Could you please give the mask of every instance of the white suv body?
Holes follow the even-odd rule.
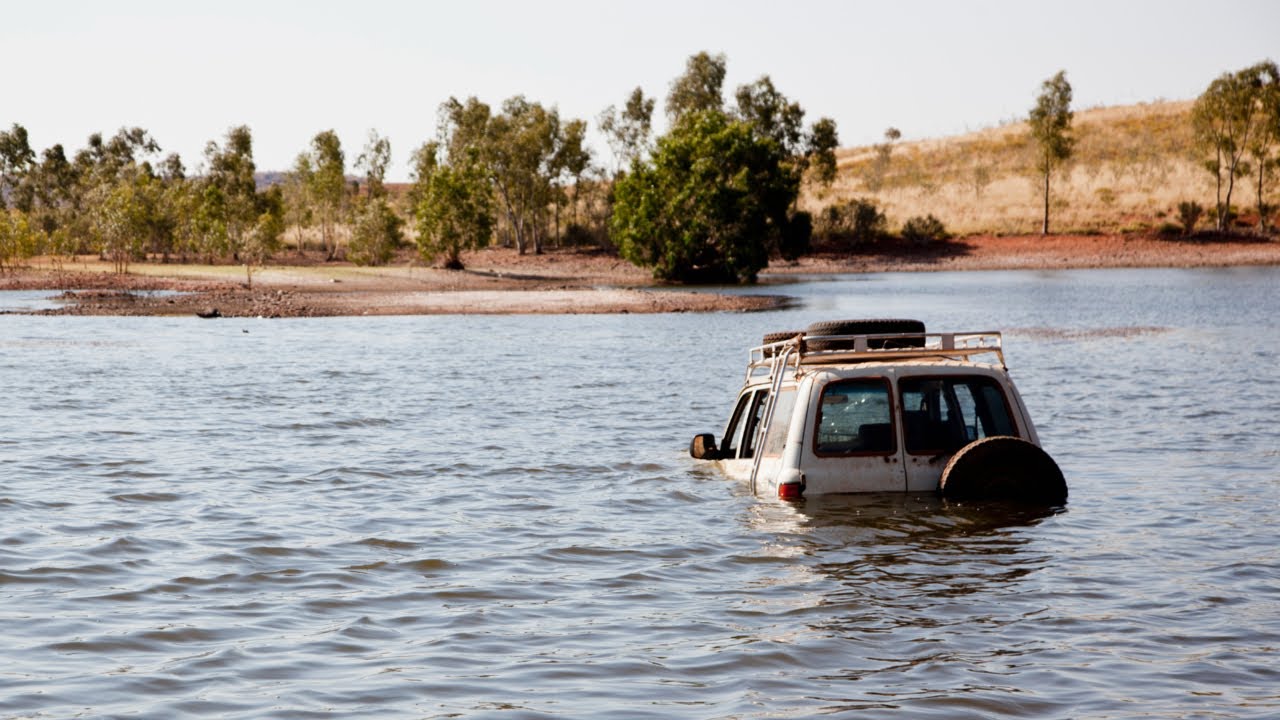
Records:
[[[1017,438],[1003,442],[1034,446],[1031,451],[1042,454],[1034,424],[1004,364],[999,332],[937,333],[821,335],[800,334],[752,349],[746,378],[717,447],[713,436],[698,435],[691,446],[693,456],[716,461],[727,475],[750,483],[754,492],[795,500],[804,495],[876,492],[930,492],[940,490],[949,463],[959,451],[988,438]],[[845,321],[880,323],[913,321]]]

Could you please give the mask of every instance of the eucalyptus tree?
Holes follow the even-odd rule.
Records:
[[[313,216],[311,194],[314,170],[312,166],[311,156],[304,151],[296,157],[293,167],[285,176],[283,191],[284,197],[286,226],[294,228],[296,252],[300,255],[304,254],[306,230],[312,224]]]
[[[719,109],[723,106],[722,88],[726,74],[727,60],[723,53],[712,55],[703,51],[687,58],[685,72],[672,81],[666,100],[666,112],[672,124],[679,122],[681,118],[691,113],[708,110]]]
[[[611,105],[602,112],[597,120],[601,130],[604,134],[615,159],[614,176],[620,175],[629,166],[644,156],[650,146],[652,129],[652,117],[655,106],[655,99],[645,97],[641,87],[635,87],[621,111]]]
[[[551,201],[551,170],[559,128],[559,116],[554,109],[549,111],[537,102],[531,102],[522,96],[514,96],[503,103],[501,112],[490,119],[482,158],[488,169],[507,222],[513,233],[518,254],[524,254],[531,243],[535,253],[541,253],[543,229],[546,223],[547,208]]]
[[[548,168],[553,191],[552,197],[555,208],[555,236],[558,242],[562,236],[560,225],[561,209],[567,202],[571,209],[570,225],[577,225],[578,208],[582,200],[581,190],[586,172],[590,167],[592,156],[586,141],[587,123],[577,118],[559,124],[559,131],[555,140],[555,149]],[[574,190],[571,203],[567,193],[570,187]]]
[[[279,240],[284,228],[282,195],[279,189],[261,193],[257,192],[251,130],[246,126],[230,128],[222,147],[213,141],[206,146],[207,176],[197,205],[196,235],[207,244],[206,253],[210,258],[220,253],[227,253],[245,266],[247,281],[251,285],[253,272],[272,254],[279,249]]]
[[[1066,78],[1065,71],[1060,71],[1042,83],[1041,92],[1029,115],[1030,134],[1036,151],[1035,167],[1042,182],[1043,213],[1042,234],[1047,236],[1050,226],[1050,180],[1052,173],[1071,157],[1074,146],[1074,138],[1070,135],[1073,113],[1070,108],[1072,97],[1072,88]]]
[[[254,274],[279,248],[285,225],[283,191],[279,186],[274,186],[256,195],[255,202],[256,218],[238,247],[239,260],[244,265],[246,273],[246,284],[251,287]]]
[[[29,145],[28,132],[22,125],[14,123],[9,131],[0,131],[0,211],[11,206],[25,213],[30,211],[31,201],[31,186],[27,179],[35,166],[36,155]]]
[[[666,108],[673,122],[648,159],[633,161],[631,172],[616,181],[614,213],[610,223],[611,236],[625,259],[650,268],[659,279],[689,282],[752,282],[773,253],[789,260],[806,251],[812,230],[812,217],[796,208],[800,188],[811,167],[811,179],[827,185],[835,178],[836,123],[825,117],[805,130],[803,108],[780,92],[767,75],[736,90],[734,110],[725,109],[721,94],[725,65],[724,57],[699,53],[688,60],[685,74],[673,81]]]
[[[808,136],[808,152],[811,159],[810,166],[813,180],[819,185],[825,187],[830,186],[836,178],[838,169],[836,156],[835,152],[839,145],[837,129],[835,121],[827,117],[823,117],[813,123]]]
[[[31,227],[28,217],[25,213],[0,207],[0,271],[4,271],[7,265],[11,270],[22,261],[36,254],[39,246],[39,235],[37,230]]]
[[[488,171],[483,167],[476,149],[467,149],[440,162],[439,158],[431,159],[441,146],[437,143],[428,143],[418,153],[418,166],[415,217],[417,225],[417,241],[420,253],[428,263],[442,258],[444,267],[450,269],[463,269],[461,254],[464,250],[476,249],[485,246],[490,240],[493,230],[495,211],[492,185]]]
[[[390,207],[385,186],[385,175],[391,159],[391,148],[389,140],[381,136],[374,130],[370,130],[367,142],[356,162],[356,167],[365,171],[367,196],[357,199],[349,243],[349,258],[358,265],[381,265],[390,261],[400,243],[402,221]]]
[[[411,212],[414,214],[425,192],[432,173],[440,165],[440,154],[445,151],[440,140],[430,140],[411,153],[410,164],[410,177],[411,183],[407,195]],[[442,132],[446,131],[446,123],[442,121]],[[444,112],[442,107],[442,117]]]
[[[31,215],[33,223],[43,233],[45,241],[44,251],[59,268],[63,258],[74,255],[80,247],[82,233],[75,232],[76,226],[82,223],[80,195],[77,191],[79,183],[75,168],[68,160],[62,145],[56,144],[42,151],[40,161],[32,173],[31,182],[34,188],[34,200]]]
[[[1202,152],[1213,154],[1213,159],[1206,162],[1205,167],[1215,175],[1217,230],[1227,230],[1231,212],[1231,199],[1236,178],[1246,173],[1244,158],[1249,149],[1257,145],[1258,135],[1267,132],[1267,101],[1277,80],[1276,64],[1268,61],[1234,72],[1227,72],[1215,79],[1196,101],[1192,111],[1192,121],[1197,145]]]
[[[1267,231],[1269,214],[1276,208],[1266,202],[1267,180],[1268,174],[1280,168],[1280,157],[1273,156],[1280,143],[1280,68],[1272,61],[1265,61],[1254,66],[1256,73],[1254,83],[1259,116],[1259,127],[1248,143],[1254,173],[1256,206],[1259,214],[1258,228],[1259,232]]]
[[[689,113],[669,132],[658,140],[650,161],[634,164],[631,172],[617,181],[615,188],[616,203],[611,221],[611,233],[623,257],[638,265],[651,268],[656,279],[686,282],[753,282],[759,270],[766,266],[771,251],[792,258],[806,248],[810,229],[806,214],[795,218],[789,211],[799,191],[800,176],[787,164],[787,155],[775,139],[754,132],[750,124],[713,109]]]
[[[356,162],[356,168],[364,170],[365,174],[367,191],[370,198],[386,198],[385,179],[386,173],[391,161],[391,149],[390,142],[387,138],[380,136],[376,130],[370,129],[366,143]]]
[[[259,213],[252,145],[252,136],[249,127],[241,125],[228,130],[223,145],[210,140],[205,149],[207,168],[206,182],[216,187],[221,194],[222,227],[226,230],[225,243],[222,249],[238,259],[243,249],[250,240],[248,236],[258,219]]]
[[[776,88],[768,75],[764,75],[754,83],[741,86],[736,91],[736,118],[752,127],[756,134],[772,139],[780,147],[789,167],[802,178],[812,165],[815,169],[814,180],[823,185],[829,185],[835,175],[835,150],[838,144],[835,122],[829,118],[821,118],[806,131],[803,125],[805,111],[799,104],[790,100]]]
[[[117,273],[127,272],[131,260],[144,257],[149,247],[166,248],[172,237],[172,229],[164,211],[163,182],[156,175],[149,159],[161,150],[158,144],[142,127],[122,128],[114,135],[105,139],[99,132],[90,135],[86,146],[76,153],[66,177],[74,179],[71,204],[80,210],[74,213],[74,234],[92,239],[103,259],[111,259]],[[56,167],[62,159],[60,150],[48,158]]]
[[[515,95],[504,102],[499,113],[493,114],[488,106],[473,97],[464,102],[451,98],[442,105],[440,135],[450,165],[471,151],[493,190],[501,216],[510,230],[518,253],[523,254],[531,247],[535,253],[541,253],[549,207],[555,203],[557,179],[566,173],[582,172],[590,160],[584,145],[585,123],[562,122],[557,110]]]
[[[338,254],[337,228],[347,217],[347,184],[345,178],[345,157],[339,138],[333,130],[319,132],[312,140],[309,157],[312,171],[309,178],[309,194],[315,219],[319,225],[327,260],[334,260]]]

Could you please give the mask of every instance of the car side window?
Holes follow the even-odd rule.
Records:
[[[823,389],[816,424],[814,451],[820,455],[888,454],[896,451],[889,388],[885,380],[872,378],[832,382]]]
[[[768,393],[764,390],[758,390],[741,397],[735,409],[725,435],[723,451],[726,458],[751,458],[755,432],[765,405],[764,400]]]
[[[787,436],[789,431],[797,394],[795,388],[785,388],[779,391],[762,450],[764,456],[769,457],[781,456]]]
[[[915,454],[952,453],[972,441],[996,435],[1017,435],[1003,391],[994,379],[983,376],[937,378],[905,378],[899,381],[906,451]]]

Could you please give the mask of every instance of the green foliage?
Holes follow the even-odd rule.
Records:
[[[349,243],[349,259],[357,265],[384,265],[391,260],[402,239],[402,221],[395,213],[384,198],[371,198],[362,204],[361,210],[355,216]]]
[[[854,198],[824,208],[819,216],[818,233],[828,240],[856,245],[872,242],[883,237],[887,229],[887,218],[870,199]]]
[[[312,140],[309,160],[311,172],[308,178],[308,195],[315,220],[319,223],[322,242],[326,250],[327,259],[332,260],[338,257],[337,226],[346,220],[347,210],[347,186],[345,178],[345,156],[339,139],[333,129],[319,132]]]
[[[281,188],[273,188],[265,193],[257,193],[251,131],[246,125],[229,128],[222,146],[215,142],[208,143],[205,152],[208,171],[196,190],[184,199],[188,212],[194,210],[190,224],[183,232],[196,252],[204,254],[210,263],[217,257],[228,254],[246,266],[247,281],[251,284],[254,268],[261,265],[272,253],[278,251],[285,224],[284,196]]]
[[[916,216],[907,220],[902,229],[901,234],[903,239],[917,245],[925,245],[947,239],[948,234],[943,223],[931,214],[924,216]]]
[[[313,171],[310,155],[304,152],[297,156],[292,170],[286,175],[283,185],[284,219],[286,226],[294,228],[295,247],[300,255],[305,251],[305,230],[312,224],[314,217],[310,192],[313,184]]]
[[[553,207],[558,211],[565,201],[563,190],[569,179],[579,182],[591,159],[584,142],[586,126],[581,120],[562,121],[555,107],[549,109],[520,95],[504,101],[500,114],[491,114],[489,107],[473,97],[464,103],[452,97],[441,106],[442,145],[446,152],[445,164],[473,167],[482,172],[493,189],[495,198],[520,255],[531,246],[536,254],[541,252],[548,222],[548,210]]]
[[[652,119],[655,103],[654,98],[645,98],[641,87],[636,87],[628,98],[623,110],[619,113],[612,105],[605,109],[598,118],[598,123],[614,155],[616,164],[614,176],[621,174],[622,170],[643,157],[650,145]]]
[[[361,154],[356,160],[356,167],[365,170],[367,192],[370,198],[377,199],[384,199],[387,194],[384,183],[386,172],[391,160],[391,149],[389,140],[379,135],[376,130],[370,130],[367,142]]]
[[[16,122],[9,131],[0,131],[0,210],[4,210],[9,204],[25,213],[30,212],[32,200],[29,185],[25,181],[35,164],[35,155],[29,144],[27,130]]]
[[[131,260],[144,254],[146,239],[154,226],[160,220],[154,200],[155,194],[154,180],[144,173],[138,173],[133,179],[123,178],[112,186],[100,186],[92,214],[92,226],[102,255],[112,261],[117,273],[126,273]]]
[[[822,118],[806,133],[803,127],[804,111],[799,104],[791,101],[775,88],[767,74],[752,84],[739,87],[736,93],[737,109],[736,118],[749,124],[757,134],[771,139],[780,146],[787,160],[802,177],[811,165],[814,169],[813,179],[823,186],[829,185],[835,176],[836,166],[835,150],[838,144],[835,122],[829,118]]]
[[[1201,153],[1212,154],[1213,158],[1205,162],[1205,167],[1215,176],[1217,229],[1228,229],[1229,208],[1236,178],[1247,173],[1244,154],[1251,149],[1260,161],[1258,188],[1261,204],[1269,150],[1272,144],[1280,141],[1280,135],[1273,135],[1272,130],[1280,120],[1280,72],[1274,62],[1266,61],[1233,73],[1225,73],[1214,80],[1197,100],[1191,114],[1196,144]]]
[[[238,250],[239,259],[245,265],[247,282],[251,287],[254,269],[260,268],[271,255],[279,250],[285,227],[285,215],[283,191],[279,186],[274,186],[258,196],[256,206],[259,213],[252,227],[245,236]]]
[[[10,268],[36,254],[40,246],[40,233],[31,227],[25,214],[16,210],[11,211],[0,207],[0,271],[4,271],[6,264]]]
[[[657,279],[685,282],[752,282],[767,262],[771,249],[790,259],[807,249],[808,236],[804,220],[794,225],[789,211],[799,191],[799,179],[776,140],[758,135],[748,123],[734,120],[719,110],[691,113],[658,142],[650,162],[633,164],[632,173],[616,182],[612,235],[623,257],[640,266],[651,267]]]
[[[722,109],[723,103],[722,90],[726,71],[727,59],[723,53],[712,56],[703,50],[687,59],[685,72],[674,80],[670,87],[666,101],[666,112],[673,125],[678,123],[682,118],[690,114]]]
[[[1050,185],[1050,174],[1071,156],[1075,141],[1070,134],[1073,113],[1070,109],[1072,89],[1065,76],[1065,71],[1060,71],[1042,84],[1041,92],[1029,116],[1030,133],[1036,147],[1036,168],[1043,180],[1043,204],[1044,208],[1042,234],[1049,233]]]
[[[1204,207],[1198,203],[1193,201],[1183,201],[1178,204],[1178,215],[1182,230],[1182,235],[1191,235],[1194,231],[1197,223],[1204,213]]]
[[[658,279],[686,282],[752,282],[772,252],[789,260],[807,251],[813,228],[813,218],[794,207],[805,174],[825,185],[835,179],[837,138],[835,122],[825,117],[804,131],[804,109],[777,90],[768,75],[736,90],[734,111],[724,110],[722,95],[726,59],[703,52],[688,58],[685,73],[673,81],[666,103],[673,128],[659,141],[649,161],[634,160],[630,175],[617,180],[613,189],[612,241],[627,260],[652,269]]]
[[[820,186],[826,187],[831,185],[837,174],[837,160],[835,152],[839,145],[837,130],[835,121],[829,118],[821,118],[812,125],[808,138],[808,154],[811,159],[810,165],[813,178]]]
[[[492,190],[485,171],[473,160],[469,162],[464,156],[458,164],[439,165],[431,169],[429,175],[417,178],[423,189],[415,213],[417,224],[417,241],[421,255],[428,263],[443,257],[445,268],[462,270],[461,251],[483,247],[488,243],[492,234],[495,209]]]
[[[227,204],[225,194],[216,183],[204,183],[198,186],[198,193],[192,197],[193,212],[188,237],[193,251],[206,257],[207,262],[213,263],[215,258],[231,251],[227,227]]]
[[[803,123],[804,111],[799,104],[791,101],[776,89],[768,75],[764,75],[753,84],[740,86],[736,93],[738,119],[751,125],[757,133],[772,140],[782,148],[783,152],[790,156],[802,155]]]

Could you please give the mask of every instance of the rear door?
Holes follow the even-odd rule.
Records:
[[[974,440],[997,435],[1020,436],[1012,415],[1009,401],[1000,383],[993,376],[974,375],[917,376],[900,377],[898,383],[907,485],[910,491],[932,491],[938,488],[942,472],[951,455]]]
[[[906,490],[906,480],[894,425],[894,400],[889,379],[885,376],[847,379],[834,379],[817,387],[813,401],[817,406],[813,414],[813,425],[806,439],[803,463],[807,494],[867,492],[900,492]]]

